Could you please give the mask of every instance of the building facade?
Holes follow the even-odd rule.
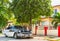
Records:
[[[58,12],[60,12],[60,5],[55,5],[57,6],[53,6],[53,11],[55,16],[57,13]]]
[[[53,29],[52,20],[53,22],[53,18],[51,17],[47,18],[41,18],[41,27],[44,28],[44,26],[48,26],[48,29],[51,29],[51,26]],[[59,11],[60,13],[60,5],[55,5],[57,6],[53,6],[53,16],[57,14]]]

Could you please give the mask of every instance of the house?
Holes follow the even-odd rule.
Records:
[[[51,30],[52,23],[51,23],[53,19],[51,18],[53,17],[50,17],[46,18],[41,18],[40,27],[40,29],[45,29],[44,28],[44,26],[47,26],[49,30],[50,28]],[[43,28],[41,28],[41,27],[42,27]]]
[[[57,5],[53,6],[53,10],[55,16],[57,12],[60,12],[60,5]]]
[[[41,17],[41,23],[40,28],[41,30],[41,26],[43,30],[44,26],[48,26],[48,29],[51,29],[51,26],[53,29],[53,27],[52,23],[53,19],[52,17],[48,17],[48,18],[43,17],[42,19]],[[54,6],[53,7],[53,16],[57,14],[57,12],[60,12],[60,5],[56,5]]]

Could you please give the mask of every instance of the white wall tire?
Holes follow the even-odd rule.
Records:
[[[18,38],[17,34],[15,33],[13,37],[16,39]]]

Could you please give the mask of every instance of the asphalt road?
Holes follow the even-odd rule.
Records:
[[[0,36],[0,41],[46,41],[48,40],[43,40],[43,37],[35,37],[32,39],[15,39],[10,37],[6,37],[3,35],[4,36]]]

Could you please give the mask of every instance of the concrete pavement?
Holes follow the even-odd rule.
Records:
[[[0,35],[0,41],[58,41],[56,40],[60,41],[60,37],[52,37],[52,38],[48,36],[49,37],[45,36],[34,36],[33,39],[16,39],[9,37],[11,38],[7,37],[3,36],[5,35]]]
[[[43,38],[45,37],[35,37],[32,39],[17,39],[5,37],[4,35],[0,35],[0,41],[48,41]]]

